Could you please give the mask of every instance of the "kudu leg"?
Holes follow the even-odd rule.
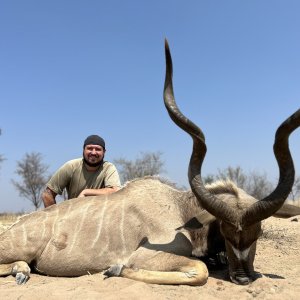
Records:
[[[0,276],[14,275],[16,278],[16,283],[18,284],[22,284],[26,283],[30,276],[30,268],[26,262],[22,261],[15,261],[17,262],[6,264],[0,264]]]
[[[189,285],[203,285],[207,282],[208,272],[206,265],[202,262],[198,260],[176,255],[174,254],[161,252],[144,264],[142,268],[136,266],[130,267],[122,265],[114,265],[103,274],[109,277],[114,276],[118,276],[153,284],[165,284],[178,285],[182,284]],[[167,260],[167,264],[164,271],[164,265]],[[150,263],[149,269],[145,266]]]

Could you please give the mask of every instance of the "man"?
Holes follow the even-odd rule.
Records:
[[[86,138],[83,147],[83,158],[74,159],[67,162],[57,170],[48,183],[46,188],[42,195],[44,206],[47,207],[57,203],[56,202],[55,198],[57,194],[61,195],[65,187],[68,194],[68,199],[105,194],[109,194],[117,191],[120,187],[120,179],[116,167],[111,163],[103,160],[105,155],[105,141],[97,135],[91,135]]]

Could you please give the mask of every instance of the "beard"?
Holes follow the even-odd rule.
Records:
[[[103,157],[101,161],[97,162],[91,162],[87,160],[84,154],[83,155],[83,159],[85,164],[91,167],[99,167],[103,162]]]

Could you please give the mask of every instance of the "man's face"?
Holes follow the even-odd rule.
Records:
[[[84,157],[87,163],[91,166],[95,165],[96,166],[102,161],[104,157],[105,151],[102,146],[98,145],[86,145],[83,152]]]

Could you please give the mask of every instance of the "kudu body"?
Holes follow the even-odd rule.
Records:
[[[74,199],[25,216],[11,227],[0,235],[0,275],[14,274],[19,284],[27,281],[30,275],[30,267],[43,274],[55,276],[76,276],[108,270],[103,274],[109,276],[121,276],[150,283],[202,285],[207,281],[208,271],[205,263],[191,256],[213,255],[226,249],[228,258],[230,276],[233,282],[246,285],[251,279],[256,242],[261,231],[261,221],[277,212],[288,195],[294,180],[294,169],[288,147],[288,135],[300,125],[300,109],[278,128],[275,143],[275,151],[280,171],[279,184],[273,193],[259,202],[229,182],[217,183],[211,186],[204,186],[201,179],[201,165],[205,155],[204,136],[199,128],[181,114],[174,100],[172,85],[172,63],[168,46],[166,43],[166,59],[167,63],[164,96],[166,108],[174,122],[192,136],[194,144],[189,167],[189,178],[192,191],[187,192],[179,191],[153,178],[146,178],[133,181],[116,193],[108,195]],[[290,211],[288,207],[280,214],[287,216],[299,214],[300,209]]]

